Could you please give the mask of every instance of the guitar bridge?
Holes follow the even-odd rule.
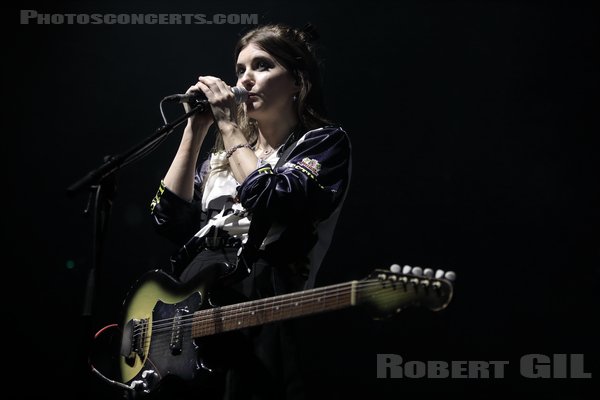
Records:
[[[128,321],[124,328],[121,345],[121,355],[125,358],[125,362],[132,368],[135,362],[135,357],[137,354],[140,358],[144,358],[144,346],[148,324],[148,319],[133,319]]]

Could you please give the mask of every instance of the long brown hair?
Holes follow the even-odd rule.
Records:
[[[244,34],[238,41],[234,49],[234,64],[241,51],[252,43],[269,54],[274,58],[288,71],[301,86],[295,102],[299,125],[296,129],[304,131],[317,128],[332,123],[325,117],[326,113],[323,98],[320,67],[314,42],[318,36],[313,26],[309,24],[302,29],[293,28],[283,24],[268,24],[253,29]],[[247,117],[244,106],[240,105],[238,109],[238,124],[249,143],[255,143],[258,136],[258,127],[256,121]],[[218,134],[212,151],[216,152],[224,150],[222,139]]]

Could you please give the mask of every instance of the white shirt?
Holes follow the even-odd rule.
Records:
[[[227,232],[231,236],[241,239],[244,243],[246,242],[251,219],[246,211],[239,202],[234,201],[239,184],[234,177],[229,167],[219,171],[213,172],[209,172],[202,196],[202,210],[208,213],[209,219],[207,223],[195,236],[201,237],[207,234],[211,227],[214,226]],[[220,152],[211,154],[209,161],[211,171],[218,167],[229,163],[224,152]],[[279,160],[278,149],[275,149],[267,158],[258,160],[257,168],[269,163],[273,168]],[[264,243],[268,243],[276,239],[270,233]]]

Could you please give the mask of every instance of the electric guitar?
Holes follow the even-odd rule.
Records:
[[[148,394],[154,391],[164,378],[174,376],[186,381],[196,381],[215,373],[209,356],[204,357],[204,349],[210,350],[210,345],[202,346],[203,340],[221,336],[225,333],[278,321],[356,306],[364,306],[377,316],[389,316],[409,306],[420,306],[435,311],[443,310],[452,299],[454,273],[438,270],[435,274],[429,269],[423,271],[418,267],[405,266],[403,270],[396,264],[389,270],[375,270],[367,278],[273,297],[222,306],[215,289],[228,264],[220,263],[206,270],[192,282],[183,285],[165,273],[158,270],[146,273],[132,288],[124,304],[125,315],[119,360],[122,382],[137,392]]]

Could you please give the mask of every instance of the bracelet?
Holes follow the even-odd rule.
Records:
[[[252,147],[250,144],[246,143],[247,144],[239,144],[232,147],[228,150],[226,152],[226,157],[227,159],[230,158],[233,153],[237,150],[241,148],[245,148],[252,149]]]

